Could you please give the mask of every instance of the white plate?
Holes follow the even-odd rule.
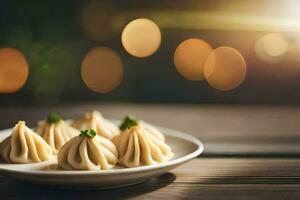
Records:
[[[146,180],[151,177],[160,175],[196,157],[202,153],[204,148],[201,142],[196,138],[187,134],[165,128],[157,127],[165,135],[167,144],[171,146],[172,150],[175,154],[174,158],[168,162],[149,166],[145,166],[133,168],[124,168],[119,166],[114,169],[99,171],[76,171],[56,169],[57,160],[55,156],[51,160],[39,163],[29,164],[9,164],[0,162],[0,175],[11,177],[20,180],[38,184],[44,184],[59,187],[68,187],[74,189],[85,189],[98,188],[100,189],[118,187],[135,184]],[[11,134],[11,129],[0,131],[0,141],[2,141]]]

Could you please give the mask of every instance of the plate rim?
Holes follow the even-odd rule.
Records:
[[[196,137],[184,132],[158,126],[151,124],[153,126],[157,128],[162,131],[164,135],[173,137],[190,142],[196,145],[196,149],[190,153],[181,157],[175,159],[164,163],[159,163],[151,165],[129,168],[118,169],[98,170],[60,170],[62,171],[54,170],[44,171],[34,170],[30,171],[24,170],[12,169],[2,168],[0,164],[0,173],[5,173],[5,172],[9,173],[27,175],[40,176],[38,175],[47,176],[59,175],[70,176],[74,176],[81,175],[79,176],[102,175],[111,175],[131,173],[136,173],[155,170],[177,165],[182,164],[200,155],[204,150],[204,146],[202,142]],[[1,132],[7,132],[13,129],[4,129],[0,130],[0,134],[4,134]],[[7,137],[10,135],[7,133]],[[27,165],[26,163],[21,165]],[[39,164],[37,163],[31,163],[34,164]]]

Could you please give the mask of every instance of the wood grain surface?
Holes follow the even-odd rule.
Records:
[[[287,200],[300,198],[300,160],[296,158],[213,158],[199,157],[177,168],[170,172],[137,185],[117,189],[93,191],[74,191],[55,188],[43,187],[15,181],[4,177],[0,177],[0,189],[1,199],[71,199],[75,200],[80,199],[122,199],[126,198],[141,199],[192,199],[217,200],[224,199],[228,200],[239,199],[270,199],[274,200],[281,199]]]

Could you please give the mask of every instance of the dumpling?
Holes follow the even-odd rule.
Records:
[[[120,128],[121,131],[123,131],[127,129],[132,126],[140,124],[151,134],[159,139],[163,141],[165,141],[165,138],[163,134],[156,128],[152,125],[143,121],[134,119],[133,117],[126,116],[123,120],[123,121],[119,128]],[[118,137],[116,137],[112,140],[117,140]]]
[[[150,133],[163,141],[165,141],[165,137],[164,136],[158,129],[151,125],[145,122],[141,121],[138,123],[142,124],[145,129]]]
[[[77,129],[80,130],[92,129],[96,131],[98,135],[99,135],[111,140],[113,138],[119,134],[120,132],[117,126],[108,120],[103,117],[101,113],[97,111],[93,111],[93,112],[86,113],[86,114],[83,118],[79,119],[72,123],[72,126]]]
[[[164,141],[159,134],[154,134],[147,130],[142,123],[137,122],[132,124],[128,123],[127,129],[125,131],[121,124],[120,128],[124,130],[121,134],[115,138],[113,141],[117,148],[119,153],[119,163],[127,167],[136,167],[144,165],[152,165],[152,164],[165,162],[171,159],[174,155],[171,150],[171,149]],[[123,124],[127,124],[124,121]]]
[[[52,157],[52,150],[50,146],[46,143],[42,137],[35,133],[30,129],[26,126],[24,121],[19,121],[14,127],[11,135],[3,141],[0,145],[0,150],[1,156],[6,162],[11,163],[15,163],[22,164],[40,162],[48,160]]]
[[[58,153],[57,159],[58,161],[58,166],[65,169],[86,170],[102,170],[109,169],[113,167],[117,164],[118,158],[118,152],[114,144],[109,140],[101,136],[97,135],[93,128],[88,130],[82,131],[80,135],[75,137],[62,146]]]
[[[50,113],[47,119],[42,121],[38,123],[38,127],[36,128],[36,132],[41,136],[42,136],[45,141],[50,145],[54,153],[57,154],[58,151],[61,147],[63,145],[72,138],[78,135],[79,131],[67,124],[58,114],[54,113]]]

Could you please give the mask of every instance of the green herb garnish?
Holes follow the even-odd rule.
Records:
[[[88,137],[92,138],[96,136],[96,134],[95,130],[92,129],[89,129],[80,131],[81,132],[79,136],[84,137]]]
[[[61,119],[62,121],[62,119],[59,114],[55,113],[56,112],[51,112],[50,114],[49,112],[47,119],[48,123],[58,123]]]
[[[135,119],[131,118],[128,116],[126,116],[123,121],[119,128],[121,128],[119,129],[123,131],[127,129],[128,129],[133,126],[138,125],[138,121]]]

